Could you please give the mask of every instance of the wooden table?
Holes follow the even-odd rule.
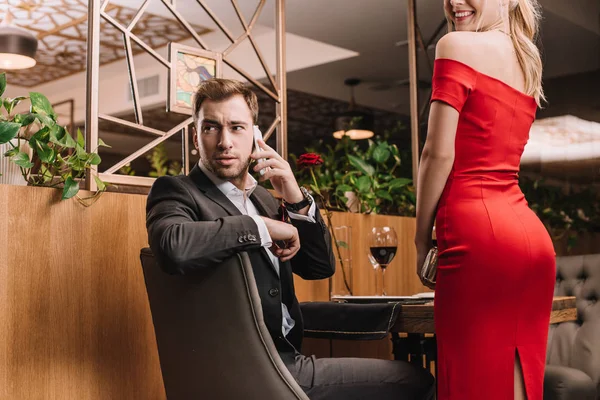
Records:
[[[423,355],[425,359],[425,365],[429,366],[431,362],[436,360],[435,326],[434,321],[434,310],[433,301],[425,304],[402,305],[395,323],[391,329],[392,334],[393,350],[395,359],[408,360],[419,365],[423,365]],[[576,297],[554,297],[553,302],[550,324],[554,324],[576,320],[577,316],[576,303]],[[400,332],[407,335],[400,336]]]
[[[433,302],[424,304],[402,305],[396,322],[391,330],[392,332],[413,333],[435,333],[434,314],[434,309]],[[554,297],[550,324],[576,320],[577,315],[576,304],[576,299],[574,296]]]

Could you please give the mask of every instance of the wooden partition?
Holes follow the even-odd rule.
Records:
[[[74,200],[59,201],[60,191],[54,189],[0,185],[0,399],[49,399],[98,400],[165,399],[156,346],[139,258],[139,250],[147,244],[145,225],[145,196],[111,193],[105,193],[93,207],[85,208]]]

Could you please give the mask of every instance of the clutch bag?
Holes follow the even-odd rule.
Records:
[[[438,259],[438,250],[437,246],[433,246],[429,251],[424,262],[423,266],[421,270],[421,276],[422,280],[434,286],[436,282],[437,269]]]

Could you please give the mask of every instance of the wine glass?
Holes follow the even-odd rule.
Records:
[[[398,242],[396,233],[394,228],[385,226],[386,227],[376,227],[372,229],[369,238],[369,242],[370,252],[372,256],[377,262],[379,264],[382,276],[381,280],[382,282],[381,295],[386,296],[385,285],[385,273],[386,269],[396,255]]]

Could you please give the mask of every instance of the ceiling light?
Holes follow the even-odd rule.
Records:
[[[36,65],[35,55],[37,50],[38,44],[37,38],[30,32],[22,28],[10,24],[12,20],[12,14],[7,12],[6,16],[0,26],[0,69],[9,70],[13,70],[30,68]]]
[[[335,139],[340,139],[346,136],[354,140],[366,139],[374,136],[373,127],[374,119],[371,113],[355,110],[354,87],[360,83],[360,80],[355,78],[345,79],[344,84],[350,87],[351,96],[348,111],[341,114],[336,117],[334,123],[334,131],[333,135]]]

